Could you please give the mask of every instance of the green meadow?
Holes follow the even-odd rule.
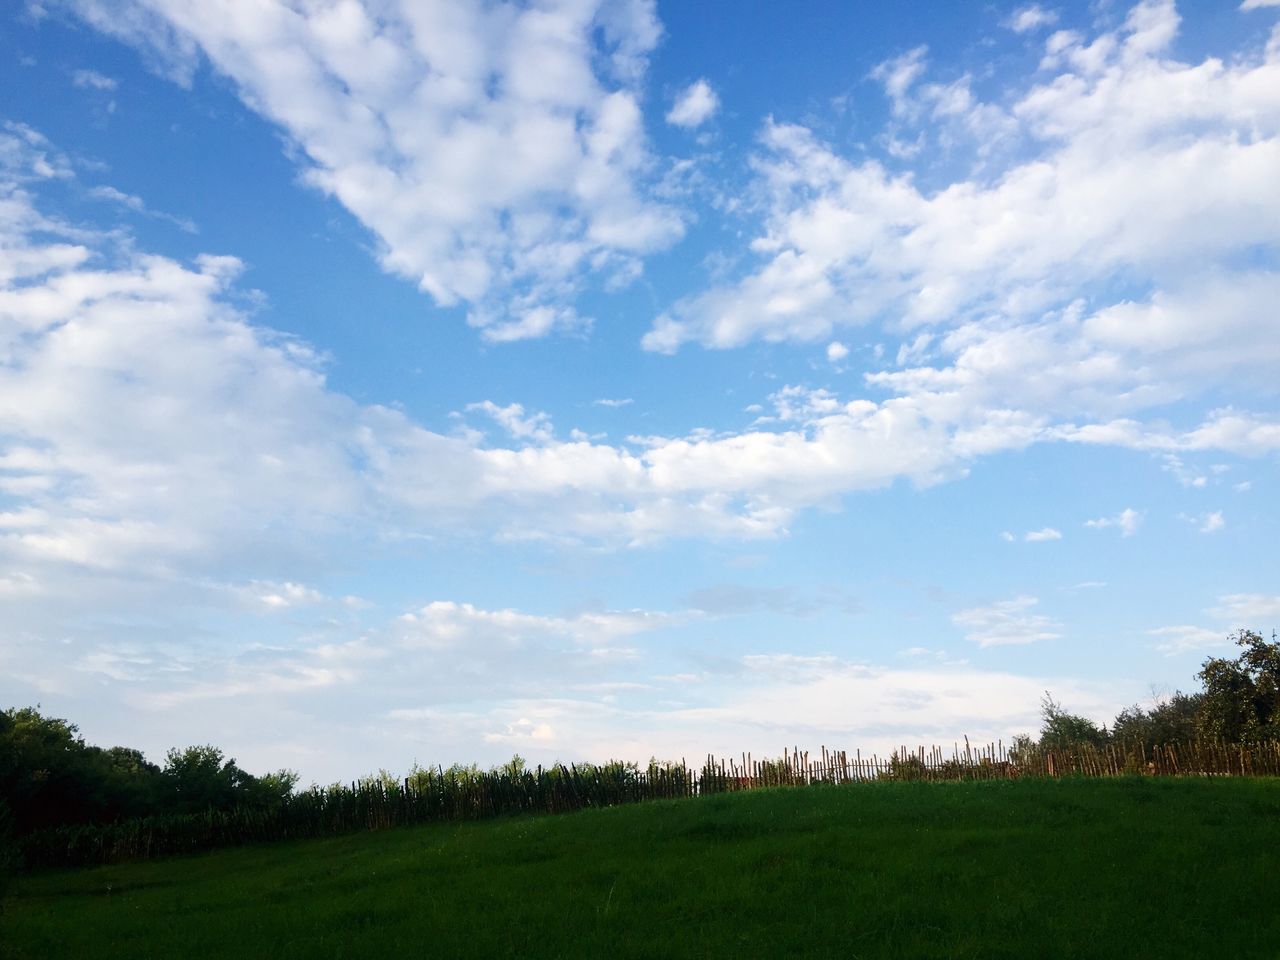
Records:
[[[537,957],[1280,957],[1280,780],[1259,778],[1133,778],[934,783],[900,782],[764,790],[546,816],[441,824],[224,850],[195,857],[26,875],[11,886],[0,923],[0,938],[12,958],[160,958]]]

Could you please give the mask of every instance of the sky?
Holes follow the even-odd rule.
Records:
[[[1280,0],[1051,4],[668,2],[617,0],[463,3],[434,0],[23,0],[0,9],[0,700],[72,719],[91,743],[136,745],[158,761],[169,747],[213,742],[253,773],[287,766],[320,783],[424,763],[680,758],[994,740],[1036,730],[1043,693],[1098,721],[1194,684],[1203,659],[1230,653],[1232,631],[1280,627],[1280,523]]]

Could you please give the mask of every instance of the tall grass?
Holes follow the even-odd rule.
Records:
[[[587,764],[526,769],[515,764],[489,771],[467,768],[417,770],[402,782],[385,777],[299,792],[271,811],[237,811],[151,817],[108,824],[59,827],[32,833],[21,839],[22,862],[29,868],[78,866],[192,853],[254,842],[317,837],[410,824],[491,818],[520,813],[557,813],[650,800],[700,796],[768,787],[925,780],[987,780],[1073,776],[1108,777],[1129,775],[1280,776],[1280,742],[1243,744],[1209,741],[1157,746],[1081,745],[1066,750],[996,744],[974,749],[966,742],[946,755],[941,748],[896,749],[887,757],[823,749],[812,759],[807,751],[786,750],[781,758],[756,760],[749,754],[729,760],[709,756],[699,770],[686,764]]]

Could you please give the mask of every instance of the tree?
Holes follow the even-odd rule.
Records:
[[[1048,750],[1065,750],[1084,744],[1099,746],[1105,744],[1108,738],[1106,727],[1099,728],[1093,721],[1081,716],[1068,713],[1047,691],[1042,701],[1042,712],[1043,722],[1040,740],[1040,747]]]
[[[168,806],[177,812],[196,813],[210,809],[230,810],[251,796],[254,778],[236,765],[234,759],[225,759],[221,750],[211,745],[199,745],[180,750],[175,747],[168,752],[163,772],[168,794]]]
[[[1198,736],[1198,717],[1203,701],[1203,694],[1188,695],[1176,691],[1172,696],[1159,702],[1147,711],[1136,705],[1127,708],[1117,715],[1111,729],[1112,740],[1125,746],[1141,744],[1147,751],[1155,745],[1190,742]]]
[[[1251,742],[1280,739],[1280,642],[1266,642],[1260,634],[1250,630],[1240,630],[1233,638],[1242,651],[1236,658],[1208,658],[1198,675],[1205,688],[1198,720],[1201,733],[1233,742]]]

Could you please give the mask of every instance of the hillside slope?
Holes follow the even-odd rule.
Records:
[[[200,857],[31,876],[18,882],[5,906],[0,932],[14,958],[132,957],[315,958],[413,956],[450,957],[922,957],[1277,956],[1280,952],[1280,870],[1280,780],[1182,778],[929,784],[889,783],[840,788],[783,789],[625,807],[561,816],[440,825],[219,852]]]

